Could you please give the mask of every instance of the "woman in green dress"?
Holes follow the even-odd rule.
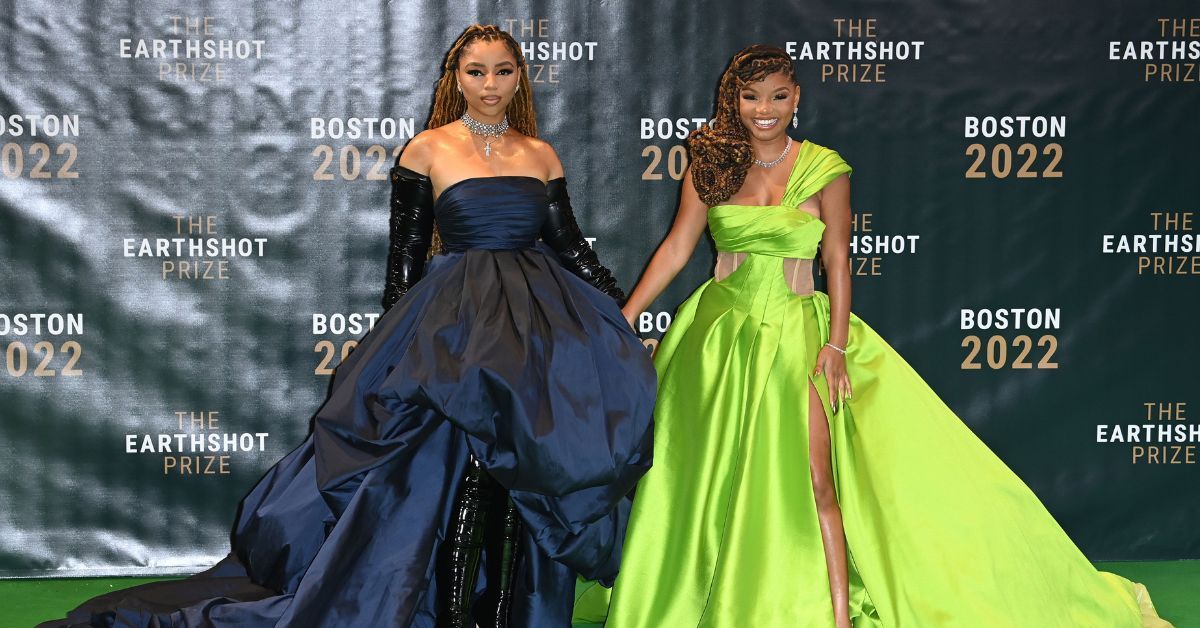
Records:
[[[851,227],[849,167],[834,150],[789,138],[785,130],[800,98],[791,58],[779,48],[754,45],[735,56],[720,82],[715,121],[689,138],[691,157],[676,221],[623,310],[631,322],[658,296],[689,259],[706,225],[719,250],[715,272],[682,306],[654,356],[659,378],[653,469],[639,483],[619,577],[611,594],[598,586],[585,592],[577,607],[577,620],[606,618],[609,628],[746,627],[1116,627],[1163,626],[1142,586],[1094,568],[1025,484],[978,439],[889,345],[850,310],[849,242]],[[819,250],[828,281],[828,294],[813,290],[811,265]]]

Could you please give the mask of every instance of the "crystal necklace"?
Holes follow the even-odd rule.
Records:
[[[765,168],[771,168],[781,163],[789,153],[793,142],[789,135],[784,149],[780,155],[775,159],[769,162],[765,162],[756,158],[754,160],[755,165]]]
[[[461,118],[462,123],[467,127],[472,134],[481,136],[485,144],[485,157],[490,157],[491,149],[491,143],[504,134],[509,128],[509,123],[506,115],[500,122],[494,124],[484,123],[477,120],[470,116],[468,112],[464,112]]]

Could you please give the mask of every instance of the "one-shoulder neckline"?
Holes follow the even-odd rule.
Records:
[[[529,175],[489,175],[487,176],[479,176],[462,179],[451,184],[442,189],[435,201],[439,200],[450,190],[466,182],[493,179],[527,179],[536,181],[545,186],[549,183],[537,177]]]
[[[806,139],[800,141],[796,157],[793,162],[785,184],[784,197],[786,197],[788,192],[788,183],[790,183],[801,160],[800,151],[806,150],[810,142]],[[710,207],[708,211],[721,207],[736,207],[759,208],[789,207],[782,204],[783,198],[779,204],[759,205],[728,203],[721,203]],[[820,219],[805,212],[800,212],[808,215],[816,220]]]

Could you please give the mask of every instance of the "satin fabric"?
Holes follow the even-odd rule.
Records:
[[[242,502],[234,532],[232,554],[213,569],[188,579],[116,592],[84,604],[58,625],[187,626],[435,626],[438,597],[435,564],[470,453],[499,483],[508,488],[525,525],[523,561],[518,565],[512,615],[515,626],[569,626],[575,574],[610,581],[617,573],[630,506],[629,492],[651,463],[651,418],[656,380],[648,355],[611,299],[563,268],[550,249],[536,242],[548,203],[544,183],[530,177],[487,177],[465,180],[446,189],[436,203],[437,221],[450,254],[436,257],[423,277],[376,325],[335,373],[330,397],[316,413],[313,435],[266,474]],[[481,573],[477,593],[488,584]]]
[[[716,206],[709,211],[709,226],[719,251],[747,253],[747,261],[724,280],[704,283],[681,307],[654,357],[660,380],[656,414],[655,465],[638,486],[622,571],[612,592],[595,585],[583,593],[576,608],[578,622],[606,621],[609,628],[746,627],[829,627],[834,625],[827,570],[809,471],[808,395],[812,383],[829,418],[834,477],[849,549],[853,624],[858,628],[1002,627],[1006,628],[1163,626],[1143,589],[1112,574],[1097,572],[1028,488],[952,412],[898,354],[861,319],[851,315],[846,362],[854,396],[837,415],[831,412],[825,378],[811,376],[818,351],[829,337],[830,304],[822,291],[799,297],[788,288],[783,273],[783,258],[814,258],[825,225],[796,206],[851,168],[832,150],[804,142],[779,206]]]

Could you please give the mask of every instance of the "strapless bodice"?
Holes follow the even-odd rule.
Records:
[[[441,239],[447,251],[456,252],[472,249],[516,249],[534,247],[547,216],[548,202],[545,183],[534,177],[505,175],[469,178],[452,184],[443,190],[435,203],[435,215]]]
[[[710,209],[708,216],[709,227],[718,251],[740,253],[759,254],[778,257],[810,259],[814,257],[826,225],[817,218],[795,207],[779,206],[719,205]]]

